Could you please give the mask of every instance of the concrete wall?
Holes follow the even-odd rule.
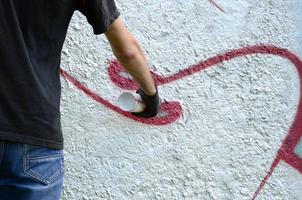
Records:
[[[122,14],[122,18],[144,48],[151,68],[159,85],[160,94],[164,101],[161,113],[156,119],[144,121],[133,118],[115,107],[119,94],[136,87],[114,60],[110,47],[104,36],[93,36],[91,28],[81,14],[76,12],[71,22],[62,56],[62,120],[65,139],[65,158],[66,172],[63,200],[79,199],[84,200],[92,199],[141,200],[155,199],[162,200],[185,199],[189,200],[210,199],[251,199],[257,195],[257,199],[302,200],[302,105],[301,101],[302,55],[302,1],[298,0],[218,0],[214,1],[206,0],[117,0],[116,2]]]

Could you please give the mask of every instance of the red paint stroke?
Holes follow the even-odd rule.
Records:
[[[296,67],[300,81],[300,98],[295,118],[284,141],[275,158],[267,174],[262,181],[254,194],[253,199],[255,199],[268,180],[279,163],[282,160],[287,163],[301,173],[302,173],[302,160],[299,156],[295,154],[294,149],[302,136],[302,86],[301,82],[302,78],[302,61],[293,53],[286,49],[280,48],[273,46],[258,45],[254,46],[249,46],[230,51],[210,58],[195,65],[192,65],[187,68],[167,77],[160,76],[153,72],[152,74],[157,84],[161,85],[175,81],[203,70],[225,61],[227,61],[238,57],[255,54],[269,54],[279,56],[288,60]],[[66,72],[61,69],[61,75],[90,97],[100,103],[122,115],[143,123],[157,125],[162,125],[171,123],[177,120],[180,116],[182,112],[181,105],[177,102],[164,102],[161,107],[162,116],[149,119],[144,119],[136,117],[128,113],[123,111],[98,95],[89,89]],[[121,65],[116,61],[111,61],[108,71],[110,78],[115,84],[124,89],[136,89],[137,85],[133,80],[122,76],[125,71]]]
[[[256,191],[253,195],[253,196],[252,200],[255,200],[257,196],[258,196],[260,192],[263,188],[271,176],[275,169],[279,163],[281,159],[280,155],[278,153],[272,164],[271,165],[271,166],[268,172],[261,182]]]
[[[257,190],[254,194],[253,199],[255,199],[268,180],[279,163],[282,160],[287,163],[301,173],[302,173],[302,160],[299,156],[295,154],[294,149],[297,144],[302,136],[302,83],[302,61],[293,53],[286,49],[280,48],[273,46],[259,45],[254,46],[249,46],[229,51],[220,55],[215,56],[210,58],[195,65],[192,65],[187,68],[169,76],[165,77],[152,72],[153,77],[157,85],[161,85],[169,83],[183,78],[223,62],[224,61],[228,61],[237,57],[255,54],[269,54],[278,56],[284,58],[288,60],[296,67],[300,81],[300,98],[295,118],[284,141],[275,158],[271,166],[269,171],[260,184]],[[115,84],[121,88],[126,89],[130,89],[135,90],[138,86],[132,79],[121,76],[125,73],[125,69],[115,60],[110,63],[108,71],[110,78]]]
[[[209,0],[210,2],[211,3],[221,11],[224,13],[225,13],[224,9],[217,3],[215,3],[217,2],[213,0]]]
[[[62,69],[60,69],[60,73],[65,79],[69,81],[76,87],[90,97],[96,101],[100,103],[114,111],[124,116],[132,119],[142,123],[153,125],[164,125],[169,124],[176,121],[181,115],[182,114],[182,110],[181,105],[177,102],[165,102],[161,103],[160,109],[160,113],[155,117],[146,119],[138,117],[135,116],[128,112],[126,112],[122,110],[118,107],[112,104],[108,101],[101,97],[96,93],[92,91],[83,84],[81,83]]]

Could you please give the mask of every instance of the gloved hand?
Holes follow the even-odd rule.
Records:
[[[144,103],[145,103],[146,107],[143,112],[135,113],[132,112],[133,115],[144,118],[150,118],[156,116],[159,110],[160,104],[160,98],[159,98],[157,86],[156,87],[156,91],[155,95],[151,96],[148,95],[144,93],[145,92],[141,89],[139,89],[135,92],[137,93],[141,96]]]

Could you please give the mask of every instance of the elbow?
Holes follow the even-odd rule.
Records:
[[[118,59],[119,60],[123,61],[127,61],[135,59],[137,55],[136,51],[131,49],[126,49],[128,50],[123,50],[123,51],[116,54],[116,56]]]
[[[139,51],[137,47],[137,42],[134,40],[132,40],[127,46],[116,50],[115,53],[116,56],[119,60],[123,61],[127,61],[135,59],[139,53]]]

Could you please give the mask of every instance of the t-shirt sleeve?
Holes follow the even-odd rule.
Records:
[[[120,13],[117,8],[114,0],[82,0],[83,3],[80,5],[78,10],[83,14],[85,15],[89,23],[92,27],[95,35],[101,34],[107,31],[109,26],[119,17]]]

